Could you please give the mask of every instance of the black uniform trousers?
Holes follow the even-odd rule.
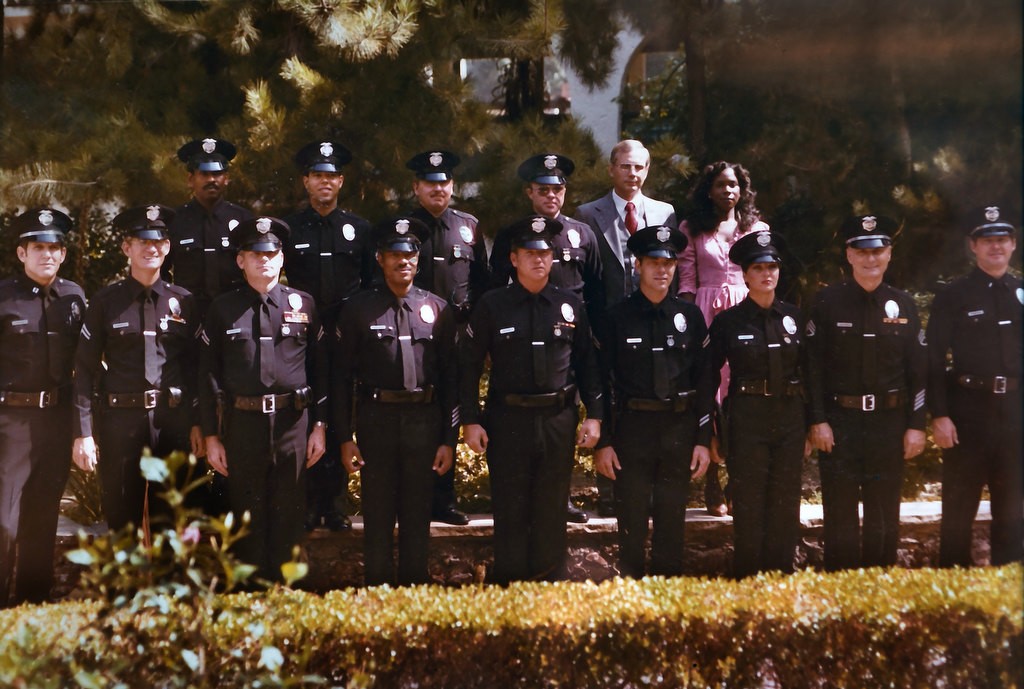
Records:
[[[801,474],[805,435],[804,403],[799,396],[764,396],[733,393],[725,401],[729,418],[729,446],[726,460],[733,500],[734,554],[734,575],[739,578],[770,570],[792,572],[795,548],[799,534]]]
[[[830,405],[826,413],[835,440],[832,453],[819,453],[819,470],[821,479],[824,525],[824,564],[827,571],[895,564],[899,539],[901,491],[904,476],[903,437],[908,424],[905,408],[879,409],[869,412]],[[863,527],[860,520],[858,503],[863,503]]]
[[[281,580],[280,566],[292,559],[292,550],[302,539],[306,481],[305,458],[307,441],[308,413],[291,408],[280,409],[273,414],[229,408],[225,410],[226,423],[223,436],[228,468],[227,484],[229,505],[237,520],[246,511],[250,513],[249,535],[239,541],[237,553],[240,559],[257,567],[257,576],[273,581]]]
[[[356,431],[358,444],[365,463],[361,470],[364,531],[365,585],[395,584],[394,533],[396,518],[398,522],[398,554],[397,583],[402,586],[429,582],[427,559],[434,474],[432,466],[437,447],[441,412],[436,404],[388,404],[376,402],[363,397],[358,405]]]
[[[514,580],[553,580],[564,577],[564,564],[567,546],[566,513],[575,449],[575,433],[580,414],[574,403],[562,408],[526,408],[503,406],[493,396],[488,403],[484,424],[489,438],[487,453],[494,520],[494,580],[502,585]]]
[[[71,455],[71,412],[68,403],[56,407],[43,409],[4,407],[0,413],[0,607],[8,606],[12,573],[16,570],[14,586],[14,602],[40,603],[48,599],[53,577],[53,560],[60,500],[70,471]]]
[[[1022,505],[1024,499],[1024,463],[1022,456],[1021,416],[1022,410],[1020,391],[998,395],[982,390],[957,389],[950,399],[950,415],[956,427],[959,444],[943,451],[942,518],[940,544],[940,566],[971,566],[972,530],[984,484],[989,486],[992,522],[990,529],[991,563],[997,566],[1022,559]]]
[[[141,475],[140,461],[144,448],[148,447],[154,457],[165,457],[175,451],[190,452],[189,421],[184,407],[170,409],[161,403],[156,409],[150,410],[139,408],[111,408],[99,401],[93,408],[99,457],[97,469],[101,487],[101,502],[110,530],[118,530],[131,523],[138,527],[142,525],[147,482]],[[150,514],[159,513],[167,515],[169,508],[157,498],[163,486],[150,487],[149,498]]]
[[[653,531],[651,541],[651,575],[679,576],[683,573],[684,527],[690,477],[690,468],[697,424],[693,413],[627,411],[619,417],[612,443],[621,466],[615,481],[615,493],[621,574],[641,579],[645,572],[645,544],[648,533],[649,518],[653,517]]]

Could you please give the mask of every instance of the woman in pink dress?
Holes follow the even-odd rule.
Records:
[[[748,295],[741,268],[728,259],[729,250],[738,238],[752,231],[769,230],[768,225],[762,221],[754,202],[756,194],[751,185],[749,173],[739,164],[720,161],[705,167],[697,179],[690,196],[694,208],[679,227],[689,237],[689,243],[678,259],[679,295],[696,303],[701,310],[709,327],[715,315],[741,302]],[[709,515],[720,516],[727,514],[726,497],[719,480],[719,465],[725,461],[717,452],[717,444],[713,440],[712,453],[713,462],[706,475],[705,502]],[[722,382],[717,394],[717,402],[721,402],[728,389],[729,374],[727,363],[722,370]]]

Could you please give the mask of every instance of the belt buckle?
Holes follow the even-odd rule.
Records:
[[[267,414],[271,414],[276,413],[276,395],[272,394],[262,395],[262,413]]]
[[[39,401],[38,405],[40,409],[45,408],[50,405],[51,396],[49,391],[41,391],[39,395]]]
[[[1007,390],[1007,378],[1004,376],[995,376],[993,382],[993,394],[1006,394]]]
[[[868,394],[862,396],[861,401],[861,410],[866,412],[869,411],[874,411],[876,408],[876,399],[874,394]]]
[[[154,409],[157,405],[159,390],[147,390],[143,393],[144,399],[144,409]]]

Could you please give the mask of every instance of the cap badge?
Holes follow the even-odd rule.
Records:
[[[531,226],[531,229],[535,232],[539,233],[544,231],[546,226],[546,221],[542,218],[538,217],[533,219]]]
[[[771,239],[770,234],[767,232],[759,232],[757,239],[758,244],[763,247],[770,245]]]
[[[422,304],[419,310],[419,314],[423,322],[428,324],[433,323],[436,319],[435,313],[432,307],[428,304]]]
[[[877,220],[875,216],[865,216],[862,220],[862,228],[868,232],[872,232],[876,229],[877,225]]]
[[[202,148],[205,153],[209,154],[213,153],[216,149],[216,139],[211,138],[207,138],[202,140]]]
[[[49,226],[53,221],[53,213],[49,210],[41,210],[38,215],[38,220],[41,225],[45,226]]]
[[[999,210],[997,206],[990,206],[985,208],[985,217],[988,222],[995,222],[999,220],[1000,215]]]
[[[787,333],[791,335],[795,334],[797,331],[797,325],[795,319],[791,316],[788,315],[783,318],[783,326]]]
[[[893,319],[898,318],[900,312],[898,304],[893,300],[888,300],[884,306],[884,310],[888,318]]]
[[[680,333],[684,333],[687,328],[687,322],[685,316],[681,313],[677,313],[673,318],[673,323],[676,329]]]
[[[160,216],[160,208],[154,205],[147,207],[146,216],[149,221],[152,222],[159,220]]]
[[[575,319],[575,314],[573,309],[571,305],[567,303],[563,303],[561,306],[561,314],[566,322],[572,323]]]
[[[668,228],[663,227],[658,230],[656,236],[658,241],[663,243],[668,241],[670,236],[670,232]]]
[[[332,156],[334,151],[333,146],[330,142],[322,142],[319,149],[322,156],[327,157]]]
[[[293,311],[300,311],[302,308],[302,299],[300,295],[293,292],[288,295],[288,302]]]
[[[472,230],[468,226],[464,225],[459,228],[459,232],[460,236],[464,242],[472,244],[474,240],[474,236]]]
[[[395,225],[395,229],[397,233],[401,235],[405,235],[409,230],[410,224],[407,219],[401,219],[396,221]]]
[[[349,223],[347,223],[343,226],[342,230],[344,238],[348,241],[353,241],[355,238],[355,229],[353,225]]]
[[[442,153],[438,152],[432,152],[429,156],[429,164],[434,167],[440,166],[443,162],[443,157]]]
[[[573,248],[579,248],[581,243],[581,237],[579,232],[575,229],[570,229],[567,233],[567,237],[570,243]]]
[[[558,161],[558,157],[555,155],[546,155],[543,163],[545,168],[549,170],[553,170],[557,165]]]
[[[270,218],[262,217],[257,220],[256,224],[256,228],[259,233],[264,234],[268,233],[271,229],[272,225],[272,222]]]

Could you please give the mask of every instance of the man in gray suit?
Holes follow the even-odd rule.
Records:
[[[632,253],[627,248],[627,240],[640,228],[658,225],[677,226],[673,205],[643,196],[642,187],[649,173],[651,158],[649,151],[638,140],[622,140],[611,149],[608,171],[613,183],[613,189],[607,195],[578,207],[575,216],[590,225],[597,237],[602,266],[602,276],[606,297],[605,308],[610,308],[637,289],[640,280],[635,273]],[[612,481],[598,474],[598,512],[600,516],[611,516],[615,514]],[[592,324],[593,331],[600,337],[603,331],[602,319],[594,318]]]

